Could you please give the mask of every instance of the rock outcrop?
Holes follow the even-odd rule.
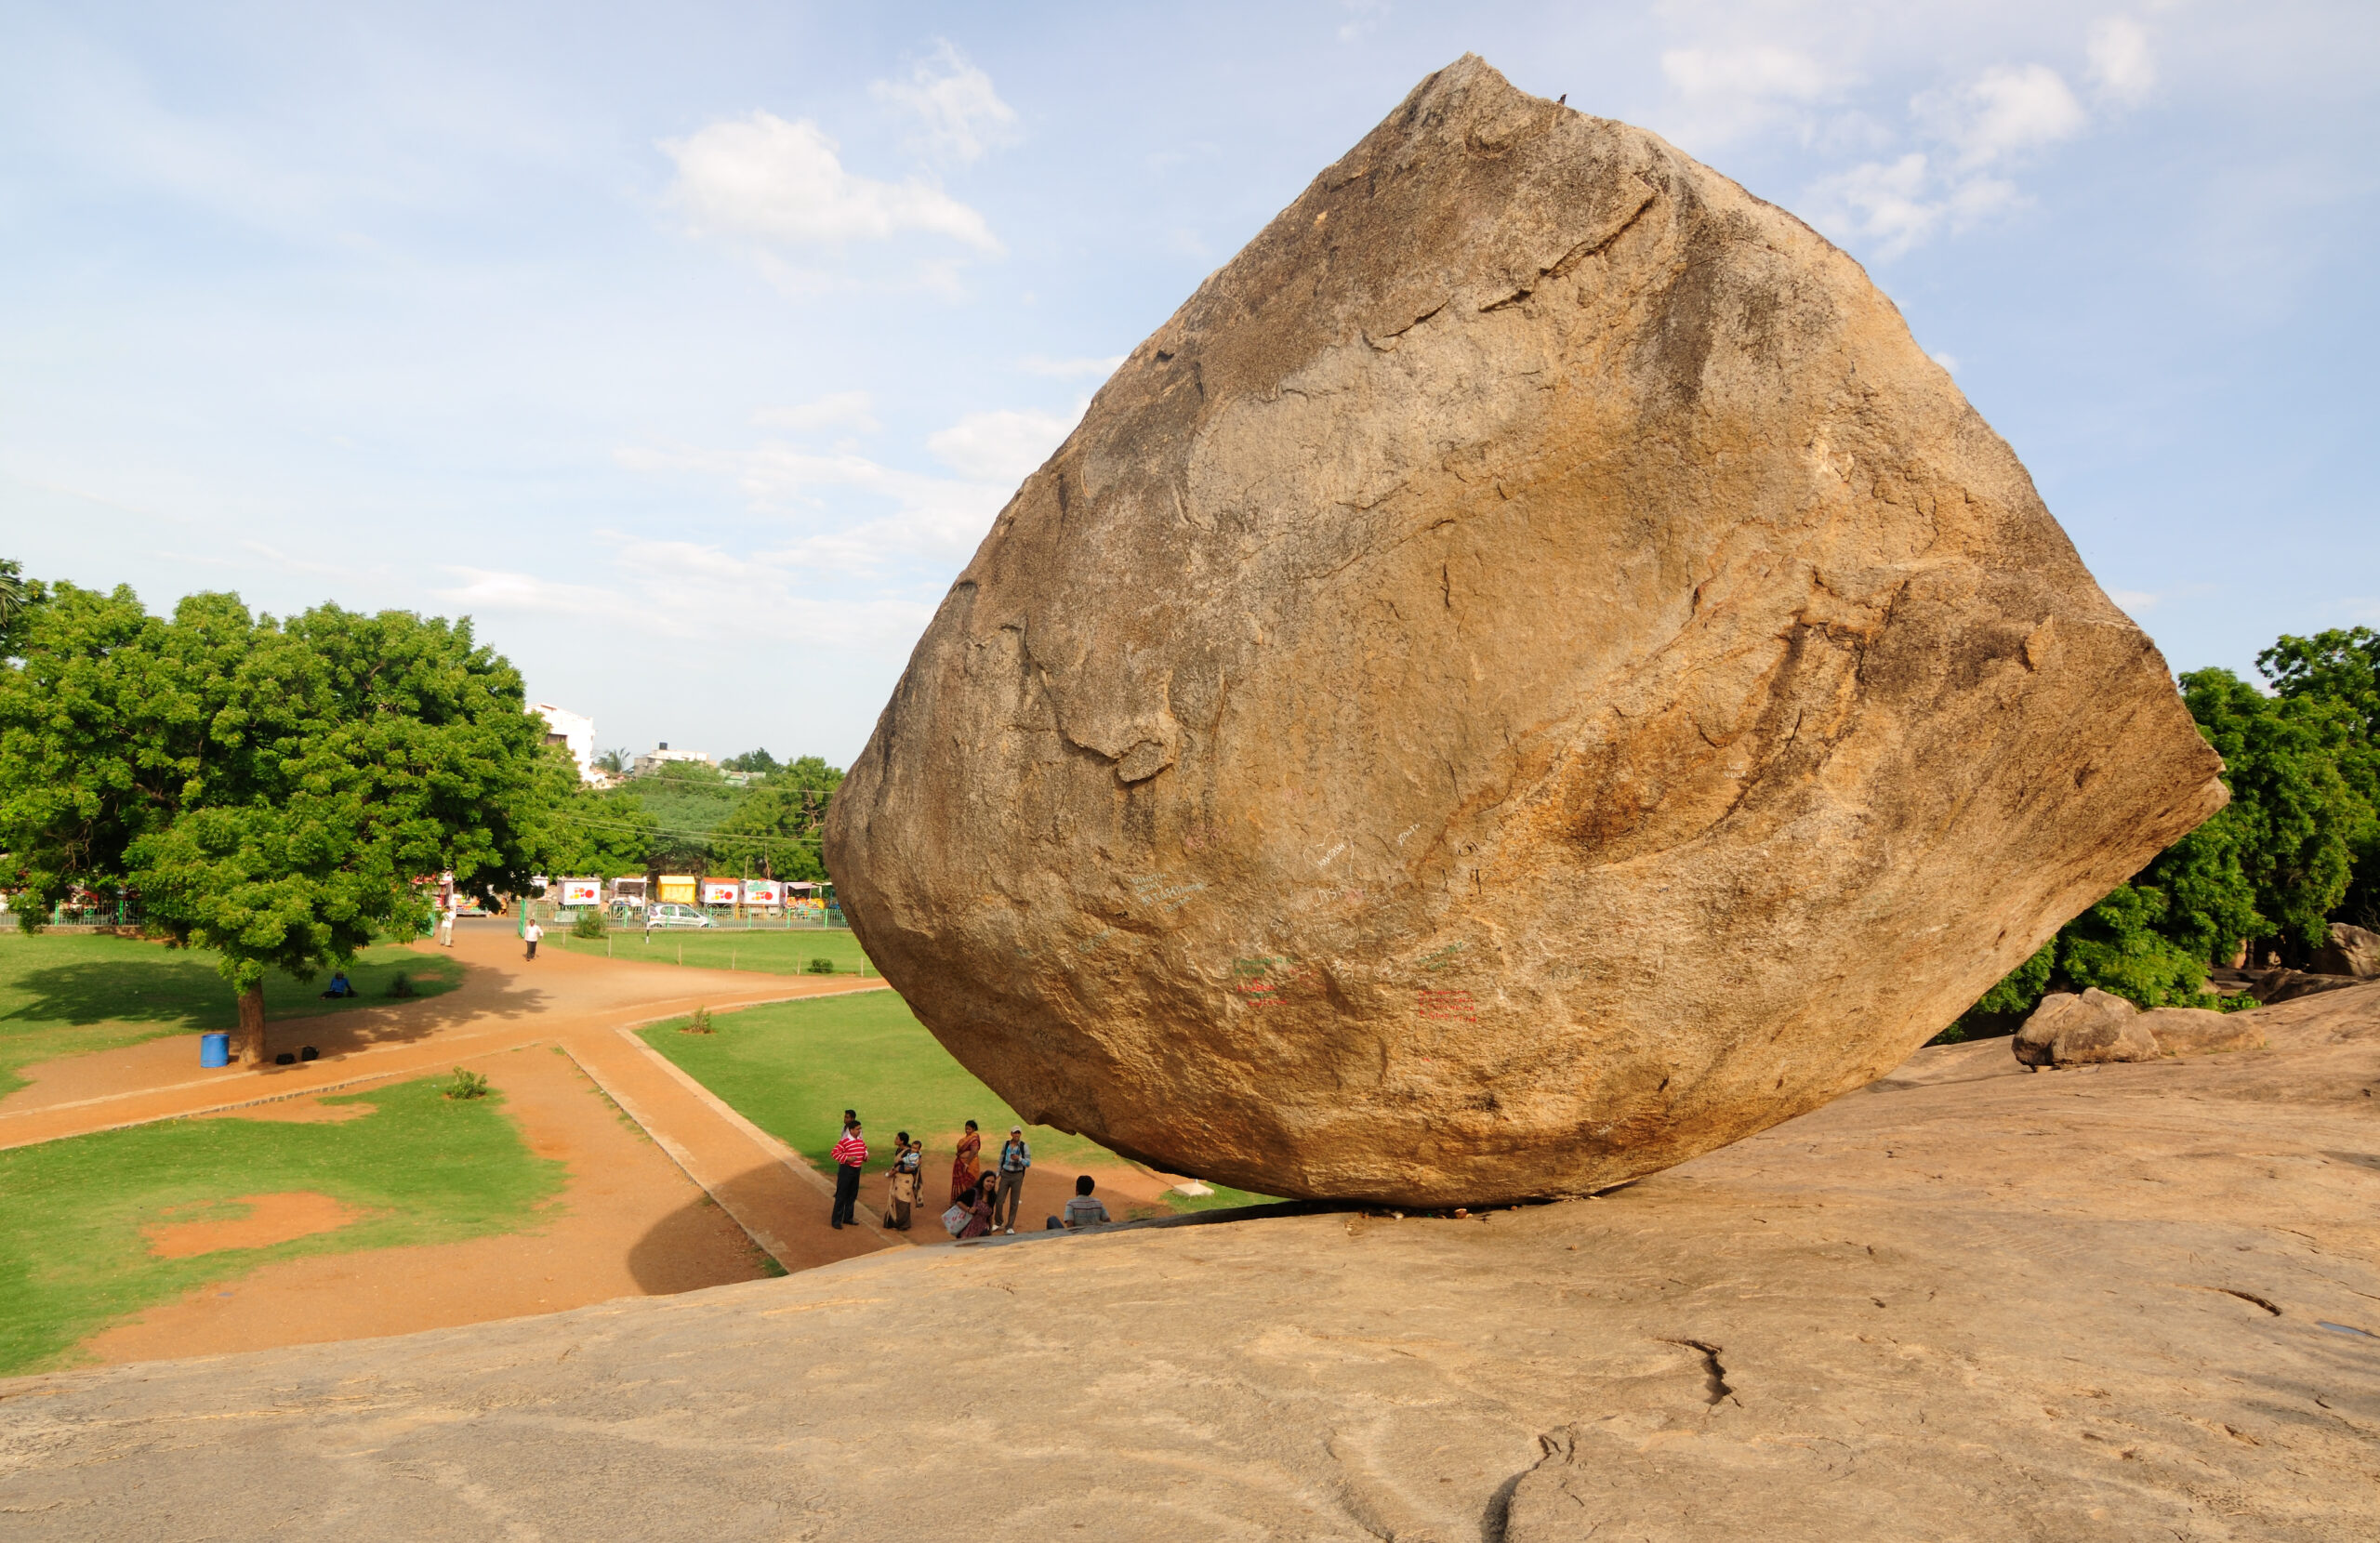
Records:
[[[1161,1166],[1273,1194],[1445,1204],[1590,1192],[1730,1142],[1874,1079],[2226,797],[2159,653],[2094,583],[2018,464],[1853,261],[1803,224],[1645,132],[1524,94],[1472,58],[1433,75],[1128,357],[1066,443],[1023,485],[941,607],[829,815],[826,860],[868,953],[954,1055],[1024,1113]]]
[[[2012,1039],[2012,1048],[2018,1062],[2030,1065],[2066,1065],[2152,1061],[2162,1053],[2156,1037],[2143,1023],[2141,1011],[2129,1001],[2094,987],[2078,994],[2057,993],[2046,996]]]
[[[2370,979],[2380,976],[2380,933],[2347,923],[2332,923],[2329,929],[2326,946],[2318,953],[2312,966],[2314,973]]]
[[[2151,1036],[2159,1051],[2168,1055],[2195,1055],[2266,1048],[2266,1039],[2252,1012],[2228,1013],[2202,1009],[2161,1008],[2140,1014],[2137,1025]]]
[[[1870,1091],[1609,1196],[1458,1221],[1374,1212],[888,1252],[781,1279],[409,1337],[0,1381],[0,1510],[12,1540],[247,1538],[826,1539],[1441,1540],[1755,1539],[1774,1543],[1962,1538],[1968,1543],[2362,1543],[2380,1535],[2380,1234],[2373,1221],[2380,984],[2254,1012],[2273,1049],[2031,1076],[1991,1041],[1925,1049]]]

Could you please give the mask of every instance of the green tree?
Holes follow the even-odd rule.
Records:
[[[22,865],[34,905],[20,917],[29,928],[74,885],[139,896],[149,921],[179,943],[211,948],[240,1003],[242,1059],[253,1063],[265,1054],[261,980],[272,966],[305,979],[389,931],[413,936],[429,919],[424,878],[451,869],[459,887],[484,896],[521,889],[553,838],[552,814],[575,778],[565,756],[546,746],[544,723],[526,712],[518,672],[473,640],[469,626],[392,612],[365,616],[325,605],[285,622],[251,614],[234,595],[189,596],[167,620],[148,614],[127,587],[105,595],[62,584],[25,627],[20,662],[0,673],[0,839]]]
[[[2357,852],[2372,844],[2374,811],[2371,798],[2350,781],[2369,745],[2364,719],[2347,702],[2308,692],[2268,697],[2225,669],[2205,669],[2182,676],[2183,697],[2209,741],[2223,757],[2234,803],[2220,815],[2258,918],[2249,938],[2279,941],[2299,956],[2323,945],[2330,914],[2347,896]]]
[[[13,657],[17,653],[17,637],[29,612],[42,603],[46,596],[45,587],[38,581],[24,578],[20,564],[15,560],[0,559],[0,659]]]
[[[555,831],[549,847],[549,862],[557,876],[611,878],[645,873],[659,838],[659,822],[633,794],[620,789],[598,790],[580,785],[561,803],[550,817]]]
[[[724,770],[745,773],[775,773],[779,769],[779,762],[763,747],[743,753],[728,759],[722,763]]]
[[[2380,810],[2380,633],[2360,626],[2343,630],[2328,630],[2305,639],[2285,635],[2257,657],[2258,667],[2282,698],[2339,703],[2361,720],[2362,732],[2340,760],[2341,776],[2372,806]],[[2380,822],[2375,822],[2353,841],[2355,855],[2349,886],[2334,917],[2371,928],[2380,928]]]
[[[749,790],[739,807],[711,832],[711,851],[722,867],[784,879],[817,882],[827,878],[819,853],[819,835],[831,799],[845,773],[813,754],[779,768]]]

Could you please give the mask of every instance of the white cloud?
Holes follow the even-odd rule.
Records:
[[[623,596],[610,590],[559,582],[533,574],[451,565],[443,571],[457,576],[462,583],[432,591],[439,598],[467,612],[523,613],[589,617],[628,605]]]
[[[2124,106],[2135,106],[2144,100],[2155,84],[2156,69],[2145,29],[2128,18],[2106,18],[2092,28],[2087,42],[2090,78],[2102,97]]]
[[[1686,115],[1676,126],[1677,138],[1705,146],[1727,143],[1834,96],[1843,81],[1810,56],[1793,49],[1764,45],[1725,49],[1686,48],[1665,51],[1660,57],[1661,70]],[[1804,113],[1803,131],[1805,138],[1811,127]]]
[[[1923,94],[1911,103],[1912,111],[1954,148],[1956,163],[1961,168],[1980,168],[2074,136],[2087,125],[2087,114],[2061,76],[2044,65],[2033,64],[2016,68],[1999,67],[1988,70],[1956,92]]]
[[[1040,355],[1029,355],[1018,361],[1018,367],[1028,374],[1061,378],[1112,375],[1125,361],[1127,355],[1054,359]]]
[[[660,142],[679,171],[669,194],[703,232],[792,244],[836,245],[852,240],[882,240],[908,231],[949,237],[989,253],[1002,249],[979,213],[920,179],[893,184],[857,176],[842,167],[835,141],[808,120],[787,122],[764,111],[746,118],[714,123],[684,139]]]
[[[2108,597],[2122,609],[2136,618],[2154,608],[2160,598],[2157,593],[2125,589],[2107,590]]]
[[[831,393],[798,406],[760,409],[754,414],[755,424],[805,432],[828,428],[844,428],[859,433],[875,432],[880,426],[872,414],[872,397],[865,389]]]
[[[1029,410],[1000,410],[965,415],[958,423],[930,436],[927,446],[936,458],[971,480],[1014,486],[1039,467],[1059,445],[1082,415],[1080,403],[1069,415]]]
[[[1945,350],[1933,351],[1929,356],[1947,372],[1954,376],[1958,373],[1960,365],[1956,356]]]
[[[987,74],[966,60],[951,44],[944,40],[931,57],[917,63],[908,81],[876,81],[869,87],[876,99],[915,114],[924,125],[916,148],[935,158],[972,163],[991,149],[1015,140],[1016,113],[998,95]]]

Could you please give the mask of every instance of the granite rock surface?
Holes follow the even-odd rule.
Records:
[[[1126,359],[1066,443],[1018,491],[937,613],[828,817],[826,860],[869,955],[956,1057],[1023,1113],[1168,1168],[1271,1194],[1436,1205],[1589,1193],[1734,1141],[1882,1076],[2078,913],[2220,806],[2226,796],[2154,646],[2095,584],[2020,466],[1855,262],[1805,225],[1648,133],[1525,94],[1473,57],[1431,76]]]
[[[2380,983],[2254,1011],[2269,1049],[2031,1073],[1994,1040],[1924,1050],[1865,1092],[1606,1196],[1456,1220],[1372,1211],[892,1251],[777,1280],[401,1338],[0,1381],[0,1530],[12,1539],[611,1539],[869,1543],[940,1537],[1561,1543],[1580,1539],[1958,1539],[1964,1543],[2367,1543],[2380,1520]]]

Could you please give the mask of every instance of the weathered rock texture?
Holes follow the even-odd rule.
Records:
[[[2316,956],[2313,967],[2316,972],[2368,979],[2380,976],[2380,934],[2366,929],[2344,923],[2333,923],[2329,929],[2327,944]]]
[[[2092,987],[2082,992],[2046,995],[2013,1037],[2011,1048],[2017,1061],[2028,1065],[2069,1065],[2156,1060],[2162,1049],[2152,1032],[2143,1023],[2141,1011],[2128,1000]]]
[[[2137,1022],[2153,1038],[2160,1052],[2170,1055],[2205,1054],[2265,1048],[2266,1040],[2251,1012],[2228,1013],[2191,1008],[2160,1008],[2142,1014]]]
[[[1882,1075],[2074,915],[2220,805],[2224,794],[2154,648],[2096,587],[2020,467],[1852,260],[1805,226],[1645,132],[1527,96],[1473,58],[1432,76],[1130,356],[1067,442],[1016,495],[933,620],[829,817],[826,861],[869,954],[953,1053],[1025,1113],[1162,1165],[1274,1194],[1447,1202],[1586,1192],[1727,1143]]]
[[[1924,1050],[1874,1089],[1609,1196],[1461,1221],[1354,1214],[884,1253],[779,1280],[414,1337],[0,1381],[0,1530],[12,1539],[692,1540],[1132,1539],[1134,1543],[1471,1543],[1697,1542],[2369,1543],[2380,1531],[2380,985],[2258,1011],[2273,1049],[2031,1075],[1991,1041]]]

